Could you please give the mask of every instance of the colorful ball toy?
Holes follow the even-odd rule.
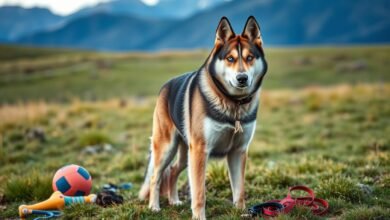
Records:
[[[91,176],[88,171],[84,168],[80,166],[72,164],[73,165],[68,165],[61,168],[56,172],[53,179],[52,186],[54,191],[59,191],[67,196],[82,196],[89,195],[92,187],[92,180]]]

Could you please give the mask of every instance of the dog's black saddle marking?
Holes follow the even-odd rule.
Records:
[[[185,96],[191,77],[197,72],[189,72],[191,73],[186,73],[170,80],[166,85],[168,88],[168,101],[169,113],[179,133],[186,142],[188,141],[184,128],[184,122],[185,118],[184,115],[184,111],[189,111],[184,109]]]

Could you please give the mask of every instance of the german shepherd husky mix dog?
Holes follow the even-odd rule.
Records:
[[[244,180],[248,146],[251,141],[255,131],[257,111],[259,104],[259,94],[261,84],[267,69],[262,46],[262,40],[259,25],[252,15],[247,21],[241,35],[236,35],[226,17],[221,19],[216,32],[215,44],[209,56],[199,70],[176,77],[167,82],[160,91],[154,112],[150,159],[144,182],[139,194],[141,201],[149,196],[149,208],[155,211],[160,211],[159,199],[160,193],[168,196],[169,204],[178,205],[182,203],[178,197],[177,182],[179,174],[185,169],[188,163],[192,213],[194,219],[205,219],[205,179],[206,163],[209,157],[226,157],[227,161],[234,205],[239,208],[245,208],[244,193]],[[171,163],[177,155],[176,163]]]

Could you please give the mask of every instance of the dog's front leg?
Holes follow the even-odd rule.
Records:
[[[206,199],[205,192],[205,179],[206,165],[208,154],[207,156],[206,148],[204,144],[200,144],[196,145],[191,144],[188,152],[189,154],[189,174],[191,197],[191,204],[193,219],[199,219],[201,220],[206,219],[205,210],[205,203]]]
[[[245,150],[244,152],[240,151],[234,151],[234,152],[229,153],[227,158],[228,162],[229,171],[229,175],[232,191],[233,197],[233,201],[234,205],[238,208],[244,209],[245,207],[245,192],[244,188],[245,176],[245,168],[247,156],[247,152]]]

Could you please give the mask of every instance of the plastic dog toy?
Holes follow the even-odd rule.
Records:
[[[30,205],[23,205],[19,206],[19,216],[24,219],[27,215],[32,214],[40,214],[38,210],[60,210],[69,205],[79,203],[95,203],[96,201],[97,196],[95,194],[91,194],[87,196],[78,196],[76,197],[64,196],[61,192],[57,191],[50,196],[50,198],[46,200],[36,204]]]

